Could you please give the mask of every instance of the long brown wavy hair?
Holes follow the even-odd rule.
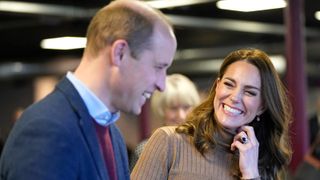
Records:
[[[260,73],[261,78],[262,100],[264,104],[265,110],[260,116],[260,122],[254,120],[248,125],[253,126],[257,138],[259,142],[259,169],[261,178],[266,179],[280,179],[280,177],[291,160],[292,152],[289,140],[289,125],[291,121],[291,105],[287,96],[287,91],[273,65],[266,53],[257,49],[242,49],[231,52],[225,59],[221,66],[218,74],[218,78],[222,79],[229,65],[238,61],[245,61],[257,67]],[[217,81],[215,80],[208,96],[200,105],[194,108],[192,112],[188,116],[186,122],[176,128],[176,132],[185,134],[191,136],[196,149],[203,155],[210,149],[214,149],[216,142],[215,135],[221,129],[214,118],[214,111],[213,102],[216,92],[215,92]],[[239,169],[231,169],[232,172],[238,171],[239,176]]]

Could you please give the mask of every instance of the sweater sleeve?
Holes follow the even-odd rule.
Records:
[[[152,179],[155,180],[159,180],[168,179],[168,173],[170,169],[170,166],[172,158],[172,148],[170,144],[170,134],[171,131],[165,128],[158,128],[153,134],[148,141],[144,148],[140,157],[131,174],[131,180],[148,180]]]

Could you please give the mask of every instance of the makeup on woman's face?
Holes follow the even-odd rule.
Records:
[[[255,66],[245,61],[238,61],[230,64],[222,78],[217,80],[216,92],[213,103],[214,105],[215,116],[216,120],[226,128],[234,130],[238,128],[251,122],[263,109],[262,105],[261,88],[261,79],[259,71]]]

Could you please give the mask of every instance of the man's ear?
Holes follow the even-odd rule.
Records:
[[[125,54],[129,52],[129,48],[128,44],[125,40],[119,39],[114,42],[111,47],[111,56],[112,64],[119,66],[121,63],[125,55]]]

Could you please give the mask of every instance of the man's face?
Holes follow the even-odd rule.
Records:
[[[167,73],[167,68],[171,65],[176,49],[176,42],[174,37],[166,34],[165,35],[159,32],[155,32],[153,36],[153,46],[139,54],[137,59],[133,59],[131,56],[126,59],[126,64],[122,68],[122,72],[120,86],[118,94],[119,99],[116,100],[117,105],[117,109],[121,110],[125,112],[136,114],[136,115],[141,113],[141,107],[143,106],[147,99],[151,97],[152,93],[156,90],[163,91],[165,87],[165,80]]]

